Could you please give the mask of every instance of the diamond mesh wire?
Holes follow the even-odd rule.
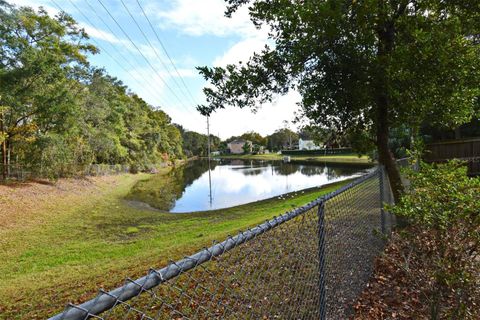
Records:
[[[350,307],[366,284],[372,271],[374,259],[383,246],[383,241],[378,234],[382,228],[381,221],[379,178],[373,177],[325,202],[325,232],[326,246],[325,250],[326,262],[326,314],[328,319],[347,319],[350,315]]]
[[[146,277],[136,280],[127,279],[124,286],[110,292],[101,291],[95,299],[79,306],[69,305],[64,312],[50,319],[281,319],[339,319],[348,317],[352,303],[363,288],[372,271],[373,260],[383,247],[383,240],[376,233],[382,229],[389,229],[386,217],[381,218],[381,198],[389,189],[379,182],[382,175],[375,171],[346,187],[311,203],[237,235],[159,270],[150,270]]]

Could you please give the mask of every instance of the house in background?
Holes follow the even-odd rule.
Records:
[[[244,146],[246,143],[248,146],[247,152],[251,154],[253,147],[253,145],[251,141],[239,139],[240,140],[235,140],[230,142],[227,144],[227,148],[231,154],[241,154],[245,153]]]
[[[313,140],[307,140],[299,139],[298,148],[300,150],[317,150],[322,149],[322,146],[319,146],[315,144]]]

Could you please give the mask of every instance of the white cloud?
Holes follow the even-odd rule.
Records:
[[[224,0],[172,0],[170,9],[165,10],[157,10],[157,16],[162,22],[162,27],[176,27],[186,34],[195,36],[208,35],[223,36],[238,35],[246,37],[259,33],[249,19],[248,11],[248,7],[243,7],[234,14],[232,18],[225,18],[224,13],[226,8],[226,4]]]
[[[246,62],[254,52],[260,52],[268,41],[266,30],[257,30],[249,19],[248,8],[243,7],[230,19],[223,16],[226,6],[224,0],[172,0],[167,2],[168,7],[160,7],[158,2],[143,1],[146,11],[155,18],[153,22],[171,30],[178,30],[183,34],[196,37],[206,35],[239,40],[227,50],[221,53],[212,61],[212,65],[220,66],[241,61]],[[172,68],[167,72],[155,53],[148,44],[135,41],[142,52],[161,74],[153,72],[129,41],[90,24],[80,23],[91,37],[114,45],[119,51],[111,52],[111,48],[105,45],[109,52],[116,56],[125,50],[137,57],[131,61],[139,65],[132,69],[127,65],[123,65],[130,70],[129,74],[118,69],[114,73],[128,85],[134,92],[153,105],[160,105],[172,118],[174,122],[179,123],[188,129],[204,133],[206,129],[205,117],[201,116],[190,103],[183,107],[165,86],[160,76],[174,89],[181,99],[183,97],[171,77],[179,78]],[[219,134],[223,138],[253,130],[266,135],[283,126],[282,121],[294,119],[295,104],[300,98],[298,93],[292,92],[269,104],[263,105],[255,115],[248,109],[229,108],[215,112],[211,118],[212,134]],[[199,77],[198,73],[193,67],[199,64],[196,56],[185,53],[184,57],[173,57],[181,76],[186,79]],[[33,7],[44,6],[52,15],[59,11],[52,7],[50,0],[15,0],[17,5],[28,5]],[[201,104],[204,97],[200,91],[193,91],[194,96],[198,95],[198,100]],[[164,61],[170,67],[162,49],[156,51]],[[156,48],[160,48],[154,39],[150,39]],[[67,5],[66,2],[57,0],[61,6]],[[83,2],[74,0],[80,6]],[[67,6],[63,9],[73,9]]]
[[[234,45],[222,55],[218,57],[214,60],[213,65],[218,66],[225,66],[228,64],[234,64],[240,61],[244,62],[248,61],[251,56],[255,53],[260,53],[264,49],[267,39],[260,36],[252,37],[242,40],[238,42]]]
[[[177,67],[178,75],[176,73],[172,73],[174,77],[178,77],[179,74],[181,78],[194,78],[199,77],[198,71],[197,70],[192,68],[192,69],[183,68],[179,69]]]
[[[241,109],[234,107],[228,107],[217,111],[211,116],[212,134],[219,134],[223,138],[227,138],[234,135],[240,135],[247,131],[256,131],[263,135],[267,135],[282,127],[285,120],[290,121],[294,119],[294,114],[298,107],[296,103],[301,99],[299,92],[291,91],[287,95],[278,97],[271,103],[267,103],[259,107],[257,113],[252,113],[251,109]],[[260,53],[269,42],[266,33],[258,30],[247,37],[237,42],[221,55],[218,56],[213,62],[213,66],[225,66],[228,64],[235,64],[240,61],[245,62],[255,53]],[[291,129],[297,129],[292,124]]]
[[[88,35],[99,40],[105,41],[113,44],[117,44],[124,45],[129,47],[131,46],[129,42],[129,41],[119,38],[112,34],[108,32],[98,28],[89,25],[84,23],[80,23],[80,27],[84,28]]]
[[[51,5],[51,1],[35,0],[16,0],[14,1],[9,1],[10,4],[14,4],[18,7],[22,6],[26,6],[31,7],[37,10],[40,6],[44,8],[50,15],[56,15],[59,11],[56,7],[52,7]]]
[[[255,131],[265,136],[272,133],[276,130],[283,127],[283,120],[291,121],[294,117],[294,113],[297,109],[296,103],[300,100],[300,96],[297,92],[293,91],[286,95],[278,97],[275,102],[262,105],[255,114],[248,109],[243,109],[232,107],[228,107],[225,109],[219,110],[212,114],[211,121],[212,133],[216,135],[219,134],[223,138],[227,138],[233,135],[240,135],[248,131]],[[296,129],[292,124],[291,129]]]

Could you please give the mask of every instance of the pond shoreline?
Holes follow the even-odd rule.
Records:
[[[126,204],[138,210],[147,210],[155,212],[164,213],[175,215],[184,215],[203,214],[208,215],[222,212],[223,213],[231,210],[246,209],[256,206],[263,205],[268,203],[279,202],[294,198],[300,195],[320,192],[335,186],[340,186],[352,182],[359,177],[354,177],[329,183],[320,186],[307,188],[282,194],[280,195],[246,203],[226,208],[200,211],[182,212],[170,212],[156,208],[145,202],[139,201],[137,200],[125,199]]]
[[[356,177],[330,183],[320,186],[316,187],[312,187],[300,190],[287,193],[281,195],[255,201],[226,208],[203,211],[196,211],[181,213],[168,213],[176,215],[204,214],[225,213],[229,211],[235,211],[245,209],[249,209],[253,207],[263,206],[267,204],[275,203],[279,203],[283,202],[287,200],[294,199],[300,196],[305,195],[321,192],[327,190],[329,190],[333,187],[340,187],[353,181],[358,178]]]
[[[4,187],[5,195],[16,219],[7,228],[2,230],[0,258],[4,263],[0,265],[1,282],[0,291],[0,314],[9,319],[44,319],[61,311],[66,304],[80,297],[94,297],[99,286],[109,289],[123,284],[125,276],[136,278],[144,275],[148,268],[161,266],[195,252],[217,240],[222,240],[228,236],[255,226],[267,220],[307,203],[344,185],[347,181],[339,182],[281,199],[275,198],[263,200],[226,209],[178,215],[133,208],[125,204],[125,196],[134,184],[140,180],[150,178],[146,173],[136,175],[130,174],[90,179],[77,188],[78,180],[71,180],[75,187],[66,187],[63,180],[53,186],[30,184],[17,188]]]
[[[200,158],[197,162],[189,161],[183,165],[152,176],[135,184],[125,198],[132,208],[149,210],[157,212],[187,214],[194,212],[209,212],[226,209],[265,200],[280,199],[311,190],[318,190],[333,183],[357,177],[370,168],[372,164],[354,164],[344,165],[336,163],[328,164],[300,160],[290,163],[286,163],[276,160],[253,160],[215,159],[210,162]]]
[[[315,163],[320,164],[325,164],[352,165],[356,165],[373,166],[377,163],[373,161],[366,156],[362,156],[358,157],[358,155],[350,154],[352,155],[339,155],[317,156],[290,156],[290,162],[295,163],[307,163],[311,164]],[[272,154],[242,155],[223,155],[214,157],[213,159],[247,160],[274,160],[282,161],[284,156],[280,154],[276,154],[270,153]]]

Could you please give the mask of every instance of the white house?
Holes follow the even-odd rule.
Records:
[[[313,140],[307,140],[299,139],[299,150],[317,150],[322,149],[322,146],[319,146],[315,144]]]

